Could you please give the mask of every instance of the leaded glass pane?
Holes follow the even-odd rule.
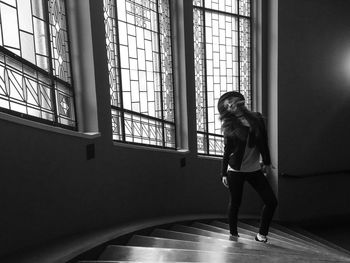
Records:
[[[195,6],[202,7],[203,3],[203,0],[193,0],[193,5]]]
[[[13,7],[6,5],[1,2],[0,3],[0,9],[2,33],[3,41],[3,45],[11,48],[20,50],[20,44],[18,28],[18,20],[17,11],[15,7]]]
[[[174,122],[174,94],[172,86],[173,86],[172,54],[171,35],[170,12],[170,8],[168,0],[159,0],[159,11],[157,11],[161,14],[159,17],[159,31],[160,35],[161,57],[162,78],[163,104],[163,114],[164,120]]]
[[[237,8],[238,0],[204,0],[204,4],[206,9],[210,9],[218,11],[226,12],[228,13],[237,14]]]
[[[251,35],[250,28],[250,19],[241,18],[240,21],[240,77],[240,90],[243,95],[247,98],[251,98],[251,40],[250,35]],[[251,99],[246,100],[248,108],[251,108]]]
[[[239,0],[239,14],[245,16],[250,16],[251,14],[250,10],[251,8],[251,0]]]
[[[73,95],[72,91],[68,89],[63,85],[59,84],[61,83],[56,82],[55,84],[56,94],[57,107],[58,117],[58,122],[65,125],[73,126],[75,121],[74,102]]]
[[[152,145],[157,146],[163,146],[163,134],[162,130],[163,124],[161,121],[157,121],[146,117],[138,116],[139,115],[124,113],[125,123],[125,135],[126,141],[136,143]]]
[[[203,154],[207,153],[207,143],[206,136],[203,134],[199,132],[197,132],[197,152],[201,154]]]
[[[223,145],[224,147],[223,137],[216,136],[212,135],[209,135],[209,154],[212,155],[222,155],[223,153]]]
[[[211,133],[220,134],[221,130],[221,124],[219,120],[219,114],[216,109],[217,102],[221,95],[227,91],[238,90],[238,59],[237,55],[238,51],[237,40],[237,19],[238,18],[222,14],[206,12],[206,26],[205,30],[206,40],[206,84],[207,105],[206,103],[208,119],[207,118],[208,128],[207,132]]]
[[[221,124],[217,110],[217,104],[218,100],[223,93],[234,90],[242,92],[245,96],[248,108],[251,108],[251,44],[250,19],[245,16],[250,16],[250,0],[225,1],[211,0],[204,0],[203,7],[199,1],[194,0],[193,20],[194,32],[194,46],[195,82],[197,110],[197,143],[198,153],[213,155],[221,155],[223,152],[223,138],[221,132]],[[240,13],[237,12],[239,7]]]
[[[0,93],[1,107],[13,111],[26,114],[32,116],[51,121],[54,121],[54,108],[52,103],[51,86],[51,80],[38,72],[9,57],[2,54],[0,57]]]
[[[163,126],[165,126],[165,135],[164,133],[165,139],[165,143],[166,147],[171,148],[175,148],[175,125],[173,124],[167,124],[167,123]]]
[[[154,0],[150,1],[142,0],[104,0],[104,12],[109,73],[110,77],[111,101],[113,116],[117,116],[116,111],[120,111],[118,117],[112,119],[113,127],[113,139],[136,143],[146,144],[164,147],[175,148],[175,120],[172,57],[170,12],[169,0]],[[117,118],[120,123],[121,129],[117,124]]]
[[[161,57],[159,45],[161,41],[158,27],[157,1],[123,1],[118,1],[117,15],[119,19],[118,23],[119,27],[119,37],[125,41],[120,41],[121,57],[121,66],[122,72],[121,79],[123,87],[123,91],[124,108],[130,110],[141,113],[161,119],[162,117],[161,92],[161,76],[159,64],[161,60]]]
[[[207,118],[206,110],[207,112],[206,103],[206,91],[205,86],[206,88],[205,67],[204,37],[203,16],[203,12],[198,9],[194,9],[193,20],[194,18],[194,51],[195,67],[194,71],[195,77],[196,97],[196,101],[197,131],[206,131],[206,116]]]
[[[64,0],[49,0],[49,21],[51,49],[52,62],[53,68],[53,72],[55,76],[71,84],[70,60],[69,55],[69,49],[68,36],[66,22],[66,13],[65,9]]]
[[[2,2],[14,7],[16,6],[16,0],[2,0]]]
[[[122,140],[122,127],[123,123],[121,117],[121,112],[116,110],[112,110],[112,126],[113,140]]]
[[[1,48],[0,52],[1,60],[0,84],[1,88],[1,110],[8,110],[14,113],[36,117],[50,122],[72,127],[76,126],[74,107],[73,90],[70,85],[71,81],[70,65],[65,5],[64,0],[0,0],[0,24]],[[21,57],[16,57],[12,53]]]
[[[1,45],[9,50],[41,68],[47,71],[49,70],[48,63],[49,58],[47,48],[47,35],[46,28],[47,24],[43,17],[43,3],[45,2],[34,0],[22,0],[12,1],[14,6],[9,6],[7,1],[0,0],[1,29],[2,33],[1,38],[2,38]]]
[[[117,52],[117,47],[118,39],[117,28],[115,24],[116,20],[115,12],[116,8],[115,4],[115,0],[104,0],[104,15],[106,38],[106,43],[108,64],[109,76],[110,89],[111,101],[111,105],[119,107],[121,106],[120,99],[120,89],[118,65]],[[121,129],[112,129],[116,132],[121,132]],[[119,134],[117,139],[121,139],[119,136]]]

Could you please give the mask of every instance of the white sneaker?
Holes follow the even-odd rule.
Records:
[[[266,236],[262,235],[259,233],[258,233],[255,238],[256,241],[266,243],[268,239],[267,238]]]

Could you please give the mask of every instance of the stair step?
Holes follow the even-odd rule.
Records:
[[[224,234],[228,235],[230,234],[228,230],[218,227],[202,223],[198,222],[195,222],[191,224],[191,226],[197,228],[210,231]],[[242,238],[250,239],[254,239],[255,235],[253,234],[249,234],[239,233],[239,236]]]
[[[287,241],[293,241],[297,242],[301,244],[307,244],[307,246],[311,246],[319,250],[320,249],[324,249],[324,247],[317,246],[317,245],[311,242],[306,241],[297,237],[292,236],[285,233],[279,233],[277,234],[271,226],[270,228],[269,235],[268,235],[271,239],[272,237],[277,238],[281,238]],[[239,225],[242,227],[248,228],[255,232],[255,233],[259,231],[258,227],[257,227],[240,222],[239,221]],[[216,226],[223,227],[221,228],[229,229],[229,225],[220,221],[213,221],[212,224]]]
[[[303,242],[308,241],[297,236],[291,235],[282,231],[279,231],[279,230],[272,227],[272,223],[271,226],[269,229],[269,236],[274,236],[276,237],[281,236],[287,238],[292,239],[299,242]],[[249,224],[244,223],[242,222],[238,222],[238,225],[239,227],[248,229],[252,231],[257,231],[259,230],[258,225],[260,223],[255,223],[253,222]],[[309,243],[315,245],[313,242],[313,240],[309,240]],[[225,224],[227,226],[228,228],[228,224]],[[218,222],[220,221],[215,221]],[[221,223],[223,224],[225,223]]]
[[[305,235],[299,234],[301,233],[296,233],[296,231],[289,230],[289,233],[276,228],[274,227],[278,225],[276,223],[272,223],[269,232],[270,232],[276,235],[288,235],[300,240],[308,241],[309,242],[315,246],[319,247],[331,253],[348,258],[349,256],[350,258],[350,253],[344,249],[340,248],[333,244],[325,240],[324,241],[325,244],[321,244],[323,243],[317,241],[317,239],[320,240],[322,239],[318,237],[311,234],[308,234],[313,238],[310,238]],[[249,226],[255,228],[257,228],[259,223],[257,222],[250,222],[250,224],[249,225],[241,222],[240,224],[244,226]],[[300,231],[301,231],[305,233],[307,232],[300,229]],[[303,239],[300,238],[303,237]],[[330,245],[325,245],[328,244]]]
[[[341,255],[322,250],[310,250],[309,248],[305,247],[301,247],[291,246],[287,244],[283,243],[277,243],[279,244],[269,242],[265,244],[266,243],[259,243],[252,239],[241,238],[237,238],[236,242],[247,244],[253,244],[257,246],[265,247],[269,247],[271,249],[283,249],[291,251],[298,251],[308,253],[321,254],[326,256],[335,257],[339,258],[339,259],[344,260],[347,258]],[[189,233],[206,236],[213,237],[219,239],[229,240],[229,235],[214,232],[186,226],[180,225],[175,225],[170,228],[175,231]]]
[[[258,255],[267,255],[265,254],[276,256],[289,255],[290,257],[295,259],[300,258],[305,258],[305,256],[312,256],[313,259],[320,259],[318,260],[326,259],[331,261],[335,261],[335,259],[331,257],[326,257],[323,255],[314,255],[303,253],[289,253],[286,251],[276,251],[272,249],[268,250],[268,252],[264,250],[250,249],[246,249],[238,247],[227,246],[222,244],[216,244],[214,247],[212,244],[204,242],[198,242],[178,240],[171,239],[146,236],[134,235],[128,243],[128,246],[154,247],[163,248],[185,249],[189,250],[204,251],[210,251],[224,253],[238,253]]]
[[[191,233],[201,235],[218,238],[220,239],[224,239],[228,240],[230,235],[228,234],[223,234],[197,228],[180,225],[175,225],[170,228],[175,231]],[[265,244],[266,243],[260,243],[256,242],[253,238],[250,239],[238,237],[237,242],[249,244],[253,243],[256,244],[267,247],[280,248],[302,251],[310,251],[308,248],[289,246],[285,244],[277,243],[279,244],[274,244],[270,242]]]
[[[288,234],[296,236],[307,241],[312,242],[317,245],[320,246],[336,251],[341,252],[345,255],[346,255],[350,257],[350,251],[349,251],[330,242],[321,238],[321,237],[315,235],[303,229],[299,228],[295,226],[285,227],[276,223],[272,222],[271,226],[276,229],[284,232]]]
[[[227,239],[217,239],[217,238],[200,235],[190,233],[186,233],[172,230],[160,229],[155,229],[150,235],[150,236],[157,237],[179,240],[197,242],[203,242],[215,245],[235,246],[240,247],[251,248],[264,249],[264,248],[268,249],[267,247],[263,247],[259,246],[258,242],[256,245],[252,243],[244,244],[245,243],[234,242]]]
[[[223,229],[229,230],[228,226],[229,225],[220,221],[215,220],[215,221],[210,222],[210,225],[221,228],[225,228]],[[239,235],[241,233],[248,235],[255,235],[258,233],[255,231],[249,230],[244,228],[238,227],[237,227]]]
[[[269,235],[269,239],[273,245],[274,244],[282,245],[286,247],[291,247],[295,249],[297,249],[302,248],[302,249],[307,247],[311,249],[315,249],[315,247],[309,246],[307,246],[304,242],[303,244],[294,242],[292,241],[286,241],[282,238],[278,237],[278,238],[270,236]],[[192,224],[193,227],[195,227],[206,230],[220,233],[229,234],[229,230],[201,223],[195,222],[197,223]],[[250,239],[254,239],[256,235],[256,233],[253,235],[247,235],[239,233],[240,237],[242,237]]]
[[[348,256],[346,254],[338,253],[340,252],[334,249],[329,249],[329,247],[321,246],[317,246],[319,245],[310,242],[304,241],[300,238],[296,238],[296,240],[300,240],[300,242],[304,242],[306,244],[305,247],[308,247],[314,251],[318,253],[322,253],[329,256],[335,256],[341,259],[347,259]],[[270,239],[273,237],[281,237],[281,233],[285,236],[289,234],[284,233],[281,231],[277,231],[272,227],[270,227],[270,231],[269,235]],[[211,222],[217,226],[220,226],[226,229],[229,229],[229,225],[225,223],[218,221]],[[238,223],[243,227],[249,228],[251,229],[255,229],[255,231],[258,231],[258,228],[252,225],[247,224],[240,222]],[[295,237],[289,235],[290,239],[294,238]]]
[[[283,241],[300,245],[304,245],[305,244],[314,246],[314,244],[301,240],[297,240],[292,238],[274,234],[273,233],[269,233],[268,237],[271,238],[276,238]],[[224,229],[229,231],[229,225],[220,221],[212,221],[210,224],[210,225]],[[254,235],[254,237],[257,233],[257,231],[254,231],[239,227],[238,228],[238,234],[243,233],[247,235]]]
[[[209,262],[222,263],[238,261],[242,263],[255,262],[284,262],[288,263],[301,262],[333,262],[326,260],[314,260],[312,257],[308,258],[290,258],[290,256],[262,255],[227,253],[221,253],[202,251],[197,251],[181,249],[154,248],[148,247],[139,247],[125,246],[109,245],[100,257],[101,260],[120,261],[138,261],[167,262],[171,261],[192,262]]]
[[[203,242],[208,243],[214,246],[221,245],[244,249],[263,250],[271,250],[271,246],[264,244],[256,242],[244,242],[246,243],[231,241],[227,239],[221,239],[200,235],[169,230],[161,229],[155,229],[150,235],[150,236],[166,238],[180,240],[198,242]],[[302,254],[306,252],[295,251],[288,249],[278,247],[274,247],[273,250],[277,252],[299,253]],[[312,254],[309,251],[305,253]]]
[[[277,241],[278,244],[278,242],[282,242],[284,243],[298,246],[307,247],[313,250],[320,251],[324,250],[323,249],[323,248],[309,242],[305,242],[301,240],[300,241],[296,241],[296,240],[272,233],[269,233],[268,238],[270,240],[274,243]],[[212,224],[217,227],[220,227],[226,230],[227,231],[229,231],[229,225],[225,223],[218,221],[213,221]],[[257,231],[253,233],[257,234],[258,230],[258,229],[256,229]]]

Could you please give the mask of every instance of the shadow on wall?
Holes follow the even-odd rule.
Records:
[[[279,194],[279,204],[280,220],[303,224],[304,225],[322,225],[333,224],[337,222],[344,222],[350,219],[350,207],[349,209],[350,198],[348,186],[350,185],[350,173],[344,173],[342,174],[333,174],[317,176],[306,178],[287,178],[280,175],[279,182],[280,191]]]

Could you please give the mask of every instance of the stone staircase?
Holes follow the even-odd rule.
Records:
[[[148,235],[135,234],[130,237],[125,245],[110,244],[105,247],[97,259],[85,260],[81,260],[75,261],[81,263],[116,263],[127,262],[131,263],[150,262],[211,262],[215,263],[238,262],[242,263],[249,262],[281,262],[285,263],[314,262],[350,262],[350,252],[326,241],[316,237],[308,233],[291,229],[275,223],[271,225],[268,237],[268,243],[261,243],[253,240],[258,230],[257,222],[251,222],[247,223],[239,222],[238,228],[239,238],[230,238],[228,224],[215,220],[214,221],[198,222],[192,222],[184,224],[173,224],[166,228],[153,228]]]

